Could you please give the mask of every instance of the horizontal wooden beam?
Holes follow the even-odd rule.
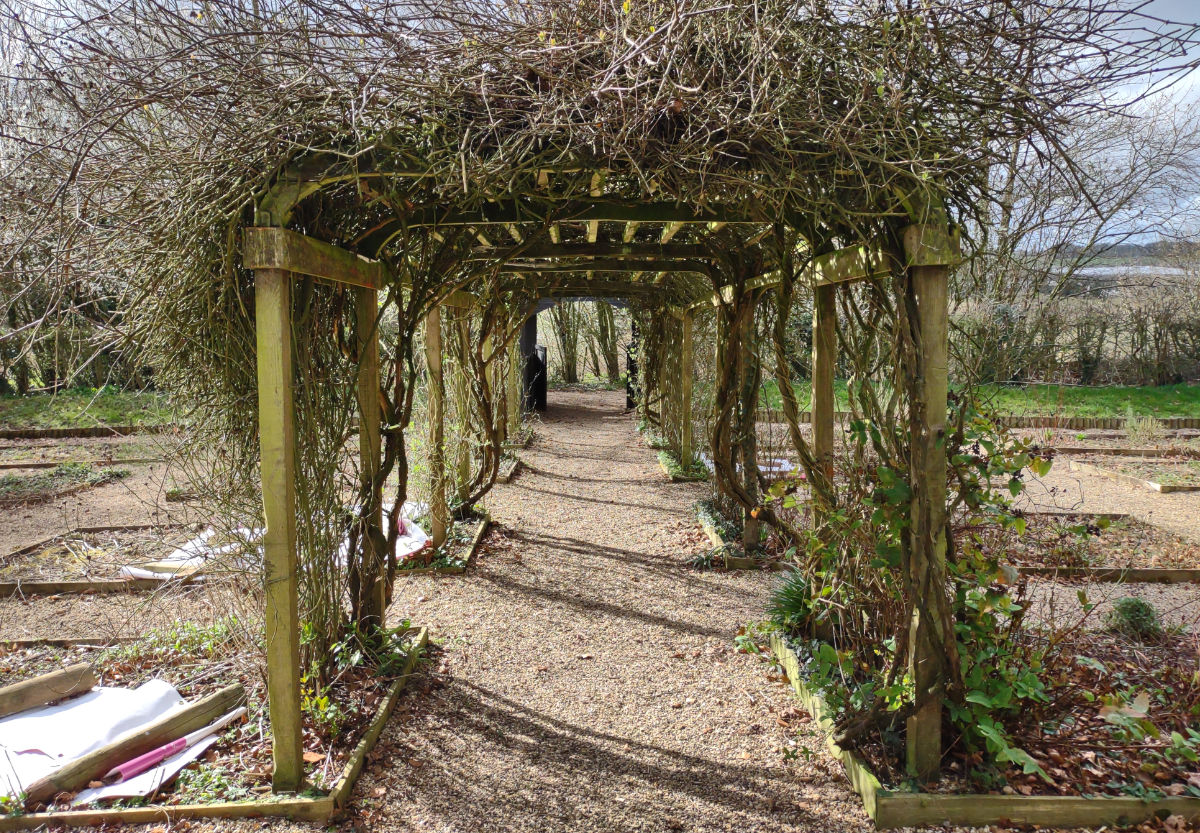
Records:
[[[614,222],[654,222],[688,224],[706,224],[714,222],[761,224],[771,220],[734,207],[697,208],[672,202],[646,202],[606,200],[573,200],[558,202],[518,199],[485,203],[472,210],[448,210],[439,206],[418,211],[406,218],[408,227],[524,223],[609,221]]]
[[[803,283],[813,287],[886,277],[901,266],[899,259],[881,246],[864,244],[845,248],[816,258],[805,267],[797,277],[797,283]],[[725,286],[709,298],[696,302],[690,309],[699,308],[709,304],[716,306],[723,302],[728,303],[732,301],[735,290],[734,286]],[[778,285],[781,281],[780,274],[776,271],[746,282],[743,290],[767,289]]]
[[[602,259],[575,263],[507,263],[500,267],[500,272],[517,273],[543,273],[547,274],[579,272],[618,272],[631,273],[638,271],[693,272],[707,275],[713,270],[708,262],[693,260],[641,261],[631,261],[616,259]],[[630,281],[632,285],[638,282]]]
[[[276,269],[365,288],[378,289],[384,284],[385,268],[381,262],[368,259],[333,245],[287,229],[271,227],[251,227],[244,230],[243,266],[248,269]]]
[[[615,243],[546,244],[507,247],[476,247],[466,259],[473,260],[547,259],[593,257],[614,257],[663,259],[704,259],[710,254],[705,246],[694,244]]]
[[[662,297],[664,289],[648,284],[634,284],[618,281],[580,281],[557,284],[549,284],[537,291],[538,297],[627,297],[650,298]]]

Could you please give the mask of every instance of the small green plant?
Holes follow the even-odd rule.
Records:
[[[717,556],[717,550],[706,550],[695,555],[687,561],[689,567],[696,570],[708,570],[713,569]]]
[[[1110,630],[1141,640],[1157,639],[1162,636],[1163,628],[1158,612],[1151,603],[1136,597],[1124,597],[1116,601],[1105,622]]]
[[[318,684],[315,680],[307,676],[301,677],[301,713],[310,716],[319,731],[327,738],[334,738],[339,734],[347,718],[346,713],[331,695],[329,688]]]
[[[663,449],[658,452],[658,459],[673,481],[702,481],[708,479],[708,471],[703,462],[697,459],[685,468],[676,454],[668,449]]]
[[[813,611],[812,585],[808,577],[800,571],[791,571],[777,585],[772,594],[767,610],[770,621],[785,632],[803,628],[808,623]]]
[[[219,801],[232,801],[248,799],[252,797],[249,789],[238,781],[235,775],[223,767],[206,763],[202,763],[194,768],[186,768],[180,772],[176,782],[175,794],[181,803],[211,803]]]

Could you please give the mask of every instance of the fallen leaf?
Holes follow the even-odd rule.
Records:
[[[383,797],[386,795],[387,791],[386,787],[381,787],[374,788],[373,794],[377,797]]]
[[[325,756],[321,753],[310,751],[305,751],[303,754],[303,761],[307,763],[316,763],[324,760]]]

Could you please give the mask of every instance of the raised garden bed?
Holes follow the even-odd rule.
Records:
[[[427,549],[418,551],[400,562],[396,576],[439,574],[462,575],[472,563],[490,523],[490,516],[484,511],[475,516],[455,521],[448,533],[446,542],[440,550]]]
[[[1163,818],[1174,815],[1187,819],[1200,818],[1200,794],[1165,795],[1159,790],[1147,789],[1141,797],[1110,795],[1049,795],[990,793],[921,793],[884,788],[879,778],[855,752],[841,748],[832,741],[834,727],[833,718],[823,698],[805,683],[799,659],[781,634],[774,633],[770,641],[772,652],[784,670],[792,688],[827,738],[827,748],[845,767],[850,782],[863,801],[865,810],[880,829],[934,825],[990,826],[995,825],[1038,825],[1052,827],[1074,827],[1135,824],[1152,818]],[[1136,756],[1129,758],[1128,750],[1114,743],[1111,750],[1137,770],[1140,762]],[[1069,781],[1071,774],[1063,770],[1065,787],[1069,789],[1093,781]],[[1090,749],[1091,756],[1082,755],[1078,765],[1081,771],[1095,759],[1096,753]],[[1081,688],[1078,695],[1082,700],[1089,692]],[[1023,782],[1020,787],[1029,788],[1028,782]],[[1191,787],[1180,785],[1186,793]]]
[[[179,525],[120,525],[116,526],[82,527],[19,548],[0,558],[0,598],[68,593],[112,593],[157,590],[169,584],[174,586],[198,579],[196,575],[176,576],[167,581],[150,578],[130,578],[120,574],[123,567],[143,566],[168,553],[191,536]]]
[[[8,683],[70,662],[89,661],[103,678],[134,686],[153,675],[201,681],[178,683],[179,692],[190,699],[210,693],[239,676],[248,690],[249,723],[229,729],[204,757],[186,768],[177,779],[146,802],[124,802],[126,806],[66,809],[64,805],[52,805],[48,811],[9,815],[0,819],[0,831],[35,829],[44,826],[91,826],[162,822],[191,818],[251,818],[282,817],[297,820],[327,822],[344,808],[367,756],[376,743],[428,642],[427,629],[399,628],[392,639],[400,652],[381,678],[366,669],[349,668],[322,696],[305,708],[304,743],[309,782],[315,785],[303,796],[270,795],[270,744],[263,732],[266,711],[260,676],[237,671],[243,666],[222,655],[219,633],[186,627],[179,633],[103,650],[80,648],[69,651],[21,652],[0,658],[0,670]],[[194,674],[197,656],[213,659],[215,674]]]
[[[1075,460],[1070,460],[1070,471],[1097,475],[1114,481],[1145,488],[1162,493],[1193,491],[1200,491],[1200,460],[1161,458],[1125,458],[1114,456],[1108,458]]]
[[[11,473],[0,475],[0,507],[8,507],[41,502],[70,495],[83,490],[115,481],[128,476],[128,470],[103,467],[98,469],[89,464],[71,463],[61,463],[48,470],[32,469],[27,473]]]

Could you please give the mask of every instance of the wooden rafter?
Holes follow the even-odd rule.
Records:
[[[506,261],[513,258],[528,259],[545,259],[599,257],[645,258],[661,260],[666,259],[705,259],[709,253],[704,246],[693,244],[615,243],[595,243],[555,244],[551,243],[508,247],[475,247],[465,259],[472,260],[493,260]]]

